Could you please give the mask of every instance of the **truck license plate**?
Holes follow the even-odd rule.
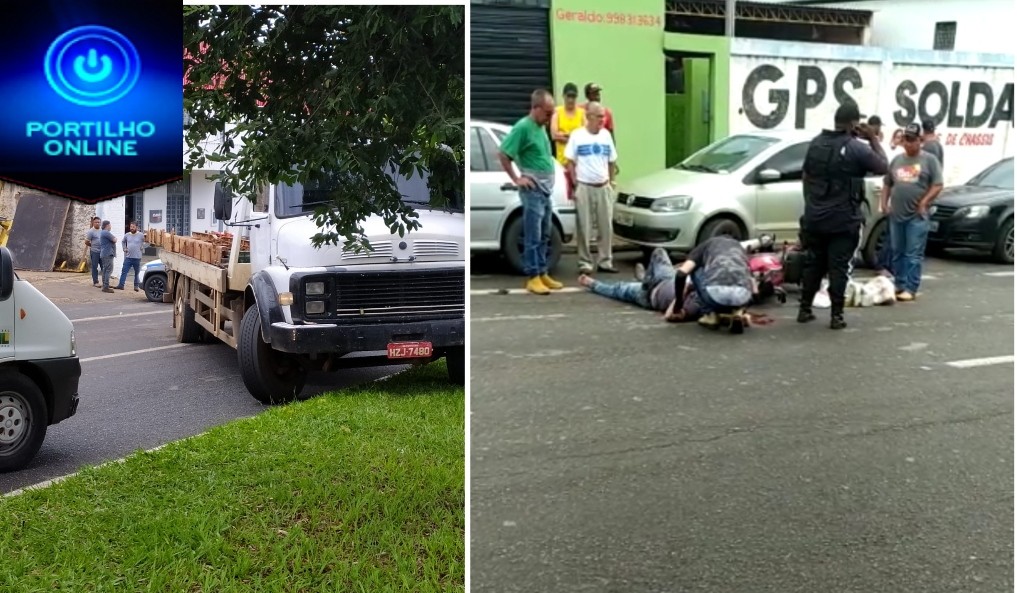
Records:
[[[623,212],[614,212],[614,222],[622,226],[626,226],[630,227],[633,226],[634,222],[633,216]]]
[[[389,343],[387,350],[389,359],[416,358],[428,358],[432,356],[432,343],[428,342],[401,342],[399,343]]]

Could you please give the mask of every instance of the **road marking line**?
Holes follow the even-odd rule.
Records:
[[[512,295],[531,294],[525,288],[503,289],[478,289],[469,291],[471,296],[500,295]],[[565,287],[561,289],[553,291],[552,294],[559,293],[572,293],[585,292],[586,290],[581,287]],[[542,295],[533,295],[537,297]]]
[[[153,311],[134,313],[122,313],[117,315],[99,316],[75,319],[71,319],[72,324],[73,323],[88,321],[112,319],[127,317],[131,317],[153,315],[171,313],[172,312],[168,310],[163,311]]]
[[[190,345],[183,343],[170,344],[172,345],[156,347],[125,352],[98,356],[80,359],[79,363],[115,358],[124,356],[151,352],[184,347]]]
[[[955,368],[971,368],[1001,364],[1013,364],[1015,359],[1014,355],[1001,356],[978,358],[947,362],[946,365]]]
[[[1001,271],[997,272],[990,272],[982,273],[986,276],[995,277],[1013,277],[1016,273],[1013,271]]]
[[[546,315],[526,315],[506,316],[484,317],[475,317],[470,319],[471,323],[479,322],[498,321],[538,320],[551,319],[565,318],[566,314],[548,314]]]

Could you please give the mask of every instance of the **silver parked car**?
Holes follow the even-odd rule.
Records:
[[[512,127],[491,122],[472,120],[470,124],[470,170],[469,174],[470,196],[469,212],[471,253],[501,253],[518,273],[522,273],[522,208],[517,189],[503,170],[498,159],[498,147]],[[556,176],[553,200],[554,215],[549,268],[554,269],[560,258],[563,244],[570,242],[575,232],[575,205],[568,201],[564,168],[555,162]]]
[[[801,131],[760,131],[733,135],[705,147],[671,168],[621,183],[614,211],[614,231],[616,236],[648,249],[659,247],[678,252],[687,252],[710,237],[725,234],[743,240],[765,234],[773,236],[777,242],[794,242],[798,240],[799,221],[804,212],[802,169],[807,148],[816,133]],[[866,180],[866,218],[870,223],[878,213],[878,194],[876,189],[881,177],[873,176]],[[866,222],[865,244],[869,242],[868,230],[872,225]]]

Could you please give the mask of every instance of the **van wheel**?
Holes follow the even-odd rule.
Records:
[[[174,317],[174,325],[178,342],[183,343],[193,343],[201,341],[203,334],[203,328],[196,323],[195,318],[195,312],[186,301],[185,281],[181,279],[177,281],[175,292],[174,309],[173,313]]]
[[[261,332],[262,324],[258,306],[252,306],[245,312],[241,323],[237,347],[239,367],[244,384],[255,399],[267,405],[284,403],[294,400],[303,389],[307,373],[294,358],[284,353],[273,350],[270,345],[263,340]]]
[[[711,238],[727,235],[738,241],[744,241],[745,238],[741,228],[737,221],[729,218],[720,218],[711,221],[703,227],[697,238],[697,245],[702,243]]]
[[[465,347],[457,348],[446,353],[445,357],[449,381],[456,385],[465,385]]]
[[[35,457],[45,438],[48,422],[47,408],[41,391],[35,383],[20,373],[0,372],[0,472],[6,472],[22,469]]]
[[[515,272],[520,275],[525,274],[525,268],[523,260],[524,247],[523,228],[523,216],[516,216],[509,224],[505,231],[502,243],[504,255]],[[552,223],[550,247],[547,261],[549,271],[555,270],[561,260],[563,240],[560,232],[556,226]]]
[[[880,266],[879,255],[887,241],[889,241],[889,229],[887,219],[883,218],[877,222],[869,236],[863,251],[863,259],[866,266],[871,269],[878,269]]]

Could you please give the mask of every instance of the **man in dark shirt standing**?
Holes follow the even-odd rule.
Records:
[[[801,222],[802,247],[807,251],[801,301],[797,321],[803,323],[815,320],[811,305],[825,275],[829,275],[829,292],[831,303],[831,329],[842,329],[847,327],[843,315],[850,264],[858,243],[864,217],[861,205],[865,199],[864,178],[867,174],[886,175],[887,159],[878,139],[869,126],[859,126],[860,114],[856,103],[845,103],[836,110],[834,130],[825,130],[810,143],[803,166],[803,181],[805,212]],[[859,137],[865,138],[869,146],[855,140]]]
[[[942,145],[939,141],[935,129],[935,123],[930,119],[926,119],[922,121],[922,140],[921,150],[934,156],[938,159],[941,169],[944,164],[944,153]]]

